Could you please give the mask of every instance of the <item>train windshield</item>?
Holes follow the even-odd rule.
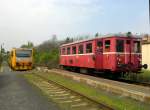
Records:
[[[141,51],[140,41],[134,41],[134,52],[136,53],[140,53]]]
[[[124,40],[117,40],[116,43],[116,51],[119,52],[124,52]]]
[[[31,57],[32,53],[32,50],[16,50],[16,57]]]

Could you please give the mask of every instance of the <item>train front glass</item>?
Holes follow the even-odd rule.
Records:
[[[32,50],[16,50],[16,65],[19,66],[32,66]]]

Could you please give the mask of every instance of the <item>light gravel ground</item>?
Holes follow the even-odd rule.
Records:
[[[24,72],[12,72],[8,67],[4,67],[2,72],[0,72],[0,110],[59,110],[59,108],[52,102],[51,102],[44,96],[39,92],[37,88],[36,88],[26,81],[26,79],[25,79],[18,74],[24,74]]]

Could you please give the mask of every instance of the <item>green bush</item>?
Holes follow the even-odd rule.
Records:
[[[50,68],[54,68],[58,66],[59,60],[59,52],[58,48],[55,48],[51,49],[51,51],[47,51],[41,52],[37,50],[34,51],[36,51],[34,57],[35,62],[34,60],[35,64],[35,65],[42,66],[46,66]]]
[[[51,39],[46,41],[39,45],[34,47],[34,44],[32,42],[28,42],[28,43],[21,46],[21,47],[28,48],[32,48],[30,47],[34,48],[34,65],[37,66],[47,66],[49,68],[54,68],[58,67],[59,61],[59,46],[62,44],[66,43],[73,42],[73,38],[71,38],[67,37],[66,40],[58,41],[56,35],[53,35]]]
[[[0,53],[0,66],[1,68],[2,60],[2,55]]]

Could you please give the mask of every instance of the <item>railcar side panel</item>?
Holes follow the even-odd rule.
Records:
[[[71,47],[69,54],[65,53],[66,54],[68,55],[61,55],[60,58],[60,64],[66,66],[82,67],[85,68],[95,68],[95,52],[94,54],[95,47],[95,43],[93,39],[92,41],[81,43],[77,43],[79,44],[63,47],[62,46],[61,50],[64,48],[66,48],[67,51],[67,48]],[[87,51],[90,51],[86,49],[86,45],[87,45],[90,44],[93,46],[91,48],[93,49],[89,52]],[[76,47],[76,54],[74,54],[72,49],[74,48],[72,47]],[[80,48],[81,44],[83,47],[82,47],[83,49],[81,53]]]
[[[60,65],[75,67],[88,68],[92,68],[96,70],[103,71],[107,70],[118,73],[119,72],[125,72],[132,71],[136,72],[140,70],[141,68],[141,38],[128,37],[124,37],[120,36],[121,37],[114,36],[110,36],[112,37],[101,38],[97,38],[90,40],[83,41],[75,43],[65,44],[62,46],[61,46]]]
[[[61,59],[60,62],[61,65],[68,66],[85,67],[83,68],[95,68],[95,66],[94,55],[79,55],[73,56],[75,55],[70,56],[72,55],[68,56],[62,55],[60,59]]]

